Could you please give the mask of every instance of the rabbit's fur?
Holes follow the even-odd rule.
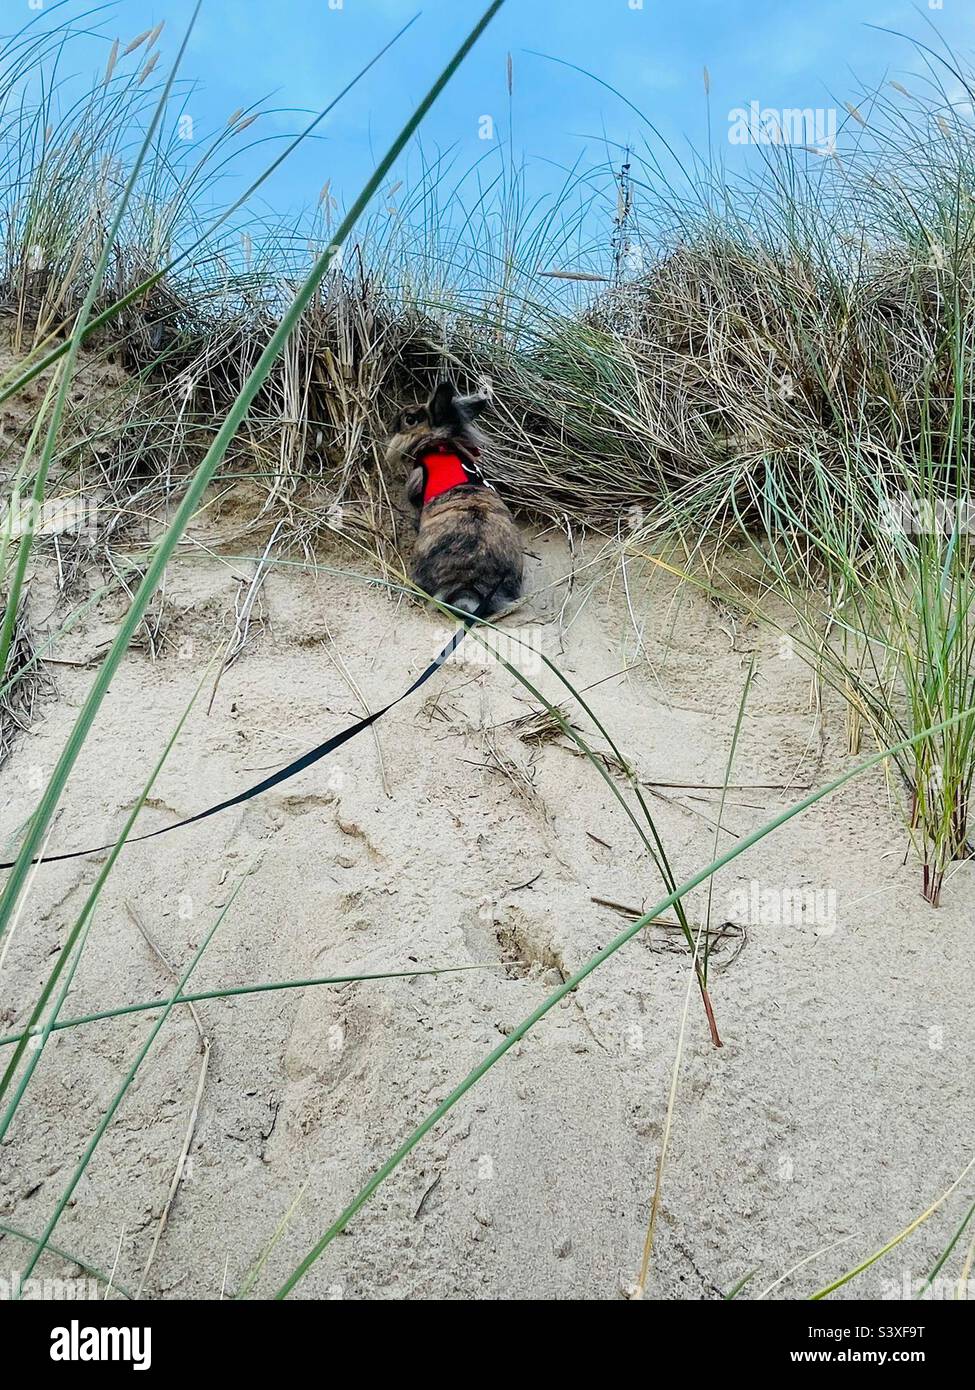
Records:
[[[491,400],[489,390],[462,397],[450,382],[442,382],[425,405],[414,405],[398,412],[385,452],[388,465],[408,476],[405,496],[416,517],[418,532],[412,559],[411,578],[418,587],[438,601],[487,618],[520,599],[523,574],[523,548],[520,533],[506,505],[494,489],[475,478],[423,503],[427,481],[426,454],[438,451],[455,455],[465,467],[477,473],[483,441],[473,422]]]

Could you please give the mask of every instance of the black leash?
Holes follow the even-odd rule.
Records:
[[[483,600],[475,614],[465,615],[462,624],[437,656],[402,694],[383,707],[336,734],[272,775],[246,790],[174,824],[125,840],[126,845],[138,843],[201,821],[227,809],[246,802],[296,775],[328,755],[370,726],[423,685],[443,666],[493,599],[493,592]],[[114,848],[116,841],[102,846],[36,858],[31,862],[48,864],[104,852]],[[16,860],[0,864],[0,871],[14,867]]]

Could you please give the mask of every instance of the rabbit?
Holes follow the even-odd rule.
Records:
[[[386,450],[387,465],[409,473],[405,496],[414,513],[418,532],[412,559],[411,578],[432,599],[481,618],[491,617],[516,604],[521,598],[523,575],[523,544],[517,525],[496,490],[481,477],[478,460],[484,443],[473,423],[491,401],[490,387],[468,396],[459,394],[451,381],[441,381],[428,402],[401,410],[395,419]]]

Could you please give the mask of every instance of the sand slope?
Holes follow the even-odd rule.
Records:
[[[212,1001],[198,1011],[213,1048],[190,1163],[145,1287],[150,1296],[188,1299],[236,1292],[300,1193],[254,1291],[269,1295],[376,1167],[466,1072],[629,919],[593,897],[641,908],[662,896],[657,873],[605,782],[560,738],[532,747],[509,724],[534,706],[499,666],[457,662],[388,719],[294,782],[203,825],[126,850],[103,895],[66,1010],[71,1014],[164,994],[172,982],[134,924],[131,907],[167,955],[182,968],[245,871],[251,873],[197,970],[195,986],[481,963],[478,971]],[[692,1001],[649,1294],[670,1299],[715,1298],[752,1268],[754,1294],[806,1255],[850,1236],[776,1292],[792,1298],[817,1287],[881,1244],[945,1188],[971,1156],[972,866],[960,866],[937,913],[919,898],[919,875],[880,774],[869,774],[741,858],[716,880],[713,919],[746,929],[713,956],[713,1001],[726,1046],[712,1049],[697,996]],[[638,1269],[689,967],[675,934],[656,927],[630,943],[516,1047],[417,1149],[298,1287],[303,1297],[620,1298]],[[642,778],[658,783],[721,784],[748,658],[757,649],[758,665],[725,821],[742,834],[846,765],[842,712],[828,705],[822,747],[802,662],[782,658],[777,641],[701,598],[639,589],[585,570],[566,594],[567,551],[555,538],[534,537],[533,580],[541,596],[507,624],[583,686]],[[208,718],[202,697],[142,817],[151,829],[241,788],[362,712],[335,654],[372,708],[403,688],[445,639],[442,619],[349,580],[283,567],[268,578],[249,646],[221,680]],[[50,844],[51,851],[111,837],[197,684],[214,642],[230,635],[235,595],[254,564],[196,556],[174,563],[166,587],[174,615],[160,659],[132,652],[119,672],[67,792]],[[182,1009],[167,1023],[58,1227],[57,1243],[108,1269],[129,1288],[138,1286],[191,1112],[201,1056],[194,1020]],[[42,1229],[86,1140],[150,1025],[138,1014],[54,1037],[3,1151],[0,1220],[33,1232]],[[21,1022],[102,861],[43,867],[3,963],[0,1002],[8,1026]],[[2,833],[21,824],[87,690],[90,671],[57,666],[60,692],[2,771]],[[646,791],[675,869],[682,877],[711,859],[718,791],[683,787]],[[964,1195],[852,1289],[878,1297],[925,1273],[962,1214]],[[825,918],[790,924],[742,919],[740,897],[795,888],[821,892]],[[108,605],[57,648],[67,660],[98,652],[117,610]],[[18,1269],[25,1246],[0,1239],[0,1267]],[[559,687],[527,652],[532,678],[552,695]],[[707,893],[698,890],[688,907],[697,921]]]

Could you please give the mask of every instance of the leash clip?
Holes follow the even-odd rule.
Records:
[[[490,489],[496,491],[495,485],[487,479],[479,465],[473,462],[467,463],[462,460],[462,465],[467,473],[469,473],[473,480]]]

